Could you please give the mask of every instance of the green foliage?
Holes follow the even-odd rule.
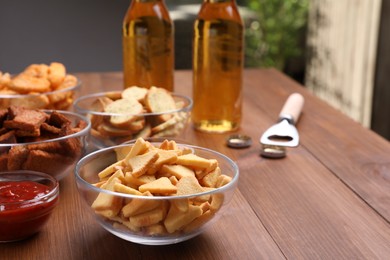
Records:
[[[245,21],[246,25],[245,42],[246,40],[246,66],[251,67],[275,67],[279,69],[283,69],[287,59],[296,57],[302,54],[303,50],[299,43],[307,25],[309,0],[247,0],[246,5],[250,10],[256,14],[256,19],[251,18]]]

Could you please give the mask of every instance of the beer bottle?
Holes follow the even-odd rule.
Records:
[[[204,0],[194,25],[193,48],[193,98],[194,104],[192,114],[193,125],[195,129],[206,132],[224,132],[233,131],[239,128],[241,120],[242,108],[242,90],[244,38],[244,27],[235,0]]]
[[[168,10],[163,0],[132,0],[124,19],[122,31],[123,59],[124,88],[136,85],[140,87],[149,88],[152,86],[161,87],[173,92],[174,54],[174,26],[169,14]]]

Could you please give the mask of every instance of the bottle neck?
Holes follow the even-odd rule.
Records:
[[[164,3],[164,0],[133,0],[134,2],[141,3],[157,3],[161,2]]]
[[[243,22],[240,16],[238,9],[238,7],[235,0],[204,0],[200,10],[198,14],[198,19],[207,20],[216,19],[229,20],[242,24]]]
[[[237,1],[233,0],[203,0],[204,3],[234,3]]]
[[[170,23],[172,23],[172,21],[170,17],[169,12],[164,0],[132,0],[131,4],[128,9],[124,19],[125,24],[132,20],[134,20],[147,16],[158,17],[162,20],[164,20]]]

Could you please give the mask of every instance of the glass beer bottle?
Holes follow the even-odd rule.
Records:
[[[168,10],[163,0],[132,0],[131,4],[124,18],[122,32],[123,62],[124,87],[137,86],[147,88],[154,86],[161,87],[173,92],[174,54],[174,26],[169,14]]]
[[[195,129],[206,132],[223,132],[234,131],[240,126],[242,110],[242,88],[243,66],[244,58],[243,54],[244,48],[244,27],[235,0],[204,0],[194,26],[193,51],[193,98],[194,104],[191,117]]]

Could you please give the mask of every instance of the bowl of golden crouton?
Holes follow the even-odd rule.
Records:
[[[28,108],[41,109],[64,110],[70,109],[72,105],[77,92],[81,88],[81,83],[76,76],[68,73],[64,64],[57,62],[53,62],[49,64],[32,64],[28,66],[20,73],[13,75],[9,73],[0,71],[0,108],[6,108],[10,106],[22,106]]]
[[[82,158],[75,167],[75,177],[79,193],[86,203],[86,208],[103,228],[114,235],[131,242],[148,245],[162,245],[178,243],[192,238],[202,233],[223,215],[224,211],[228,208],[238,182],[239,170],[235,162],[226,156],[210,149],[175,142],[167,139],[159,143],[153,143],[139,138],[132,144],[124,144],[103,149],[91,153]]]
[[[98,149],[121,144],[139,138],[183,137],[190,118],[193,102],[190,97],[173,93],[162,88],[152,87],[149,89],[133,86],[120,91],[95,93],[77,98],[73,105],[76,112],[89,118],[91,122],[91,143]]]
[[[90,121],[86,118],[70,111],[50,110],[33,109],[17,106],[11,106],[5,109],[0,109],[0,172],[27,170],[41,172],[50,175],[56,179],[60,180],[73,171],[75,165],[78,161],[86,152],[90,128]]]

